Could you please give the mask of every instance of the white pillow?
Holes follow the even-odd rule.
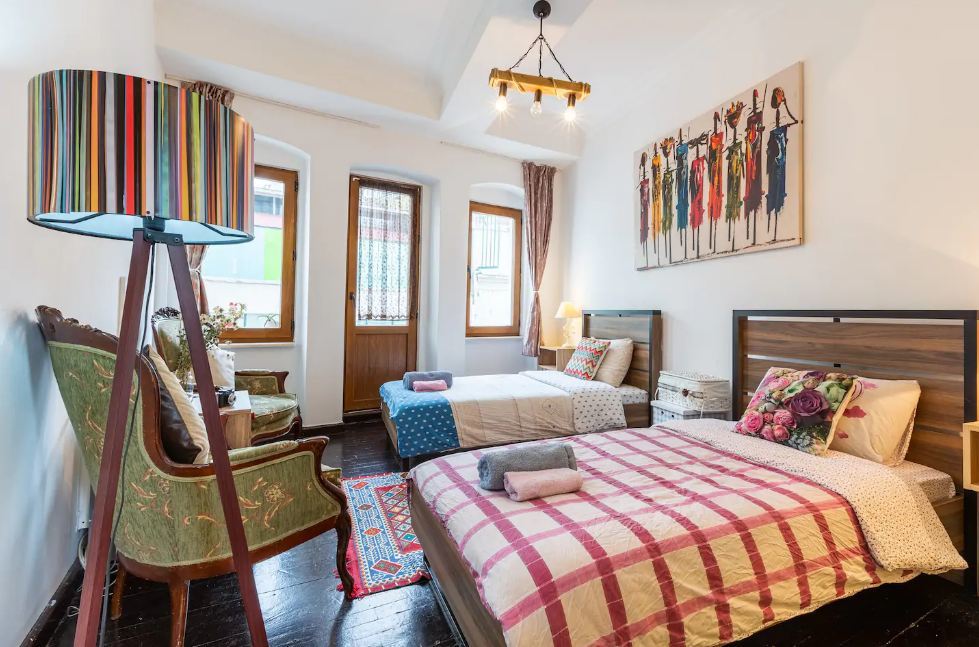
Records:
[[[914,380],[888,380],[858,377],[855,381],[854,391],[838,424],[830,448],[889,466],[894,466],[902,462],[909,446],[917,406],[920,394],[920,385]]]
[[[614,387],[620,387],[631,365],[633,353],[633,340],[626,338],[610,340],[610,345],[594,379],[609,384]]]
[[[185,426],[192,441],[200,450],[193,464],[206,464],[211,462],[210,448],[206,430],[203,419],[194,407],[188,395],[177,378],[154,348],[150,348],[149,356],[155,367],[160,381],[167,390]]]
[[[208,350],[208,360],[211,370],[214,385],[217,387],[235,388],[235,378],[234,353],[220,348],[213,348]]]

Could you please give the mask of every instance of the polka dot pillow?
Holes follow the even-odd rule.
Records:
[[[842,373],[770,368],[752,398],[743,416],[735,425],[735,432],[757,437],[791,447],[813,455],[824,455],[833,439],[834,432],[846,408],[854,387],[854,377]]]
[[[601,340],[584,336],[579,342],[563,373],[584,380],[593,380],[611,344],[610,340]]]

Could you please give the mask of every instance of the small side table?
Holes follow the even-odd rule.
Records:
[[[979,422],[966,422],[963,426],[963,487],[967,490],[979,491],[979,455],[973,460],[973,452],[979,454]]]
[[[251,446],[251,432],[252,412],[248,390],[237,390],[236,399],[233,405],[226,407],[219,408],[220,417],[228,449],[242,448]],[[193,404],[198,413],[202,415],[199,393],[193,399]]]
[[[575,350],[575,347],[553,346],[540,346],[537,366],[538,370],[545,370],[564,371]]]

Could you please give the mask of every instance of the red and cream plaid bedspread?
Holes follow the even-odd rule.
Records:
[[[510,501],[504,493],[479,490],[476,468],[480,452],[458,454],[424,463],[411,472],[427,504],[440,518],[473,572],[485,605],[500,622],[509,646],[572,645],[711,645],[730,641],[870,586],[912,577],[914,570],[885,570],[875,562],[852,507],[841,495],[802,476],[751,461],[676,431],[658,427],[570,437],[585,481],[581,492],[521,503]]]

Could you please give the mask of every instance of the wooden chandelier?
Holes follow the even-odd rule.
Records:
[[[543,20],[550,15],[550,3],[545,0],[540,0],[533,6],[533,12],[540,22],[539,34],[526,51],[511,67],[505,70],[494,68],[490,71],[489,82],[490,86],[498,89],[496,107],[499,112],[504,112],[508,108],[507,93],[511,86],[521,93],[531,93],[535,96],[530,112],[536,116],[542,112],[541,99],[544,94],[551,95],[566,100],[567,104],[565,115],[566,121],[573,121],[576,117],[576,105],[578,101],[587,97],[591,91],[590,84],[573,80],[559,60],[543,34]],[[542,76],[543,51],[545,47],[566,78],[562,79]],[[538,52],[538,75],[533,75],[516,72],[513,70],[520,65],[536,45]]]

